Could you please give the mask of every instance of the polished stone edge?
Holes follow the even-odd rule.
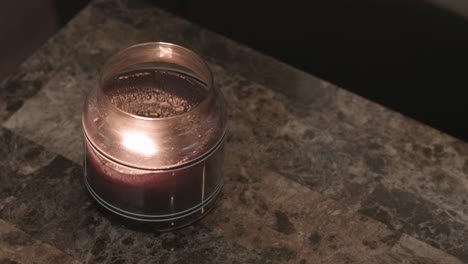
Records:
[[[14,113],[23,106],[24,102],[36,94],[53,76],[55,72],[54,69],[57,69],[69,62],[73,57],[73,51],[76,50],[78,42],[75,40],[85,38],[89,33],[88,29],[94,25],[101,23],[107,19],[105,16],[100,15],[92,10],[92,5],[89,5],[80,12],[79,16],[75,16],[72,20],[47,41],[32,55],[28,58],[11,74],[0,81],[0,123],[8,119]]]

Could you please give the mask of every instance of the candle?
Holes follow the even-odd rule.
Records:
[[[224,154],[223,144],[226,127],[226,115],[224,101],[220,92],[212,84],[211,74],[207,66],[200,57],[183,47],[166,43],[147,43],[130,47],[114,55],[103,69],[99,86],[91,91],[85,102],[83,113],[83,123],[85,143],[85,183],[93,197],[106,208],[124,217],[140,221],[154,222],[160,230],[169,230],[189,224],[206,214],[213,205],[221,189],[223,181],[222,174]]]

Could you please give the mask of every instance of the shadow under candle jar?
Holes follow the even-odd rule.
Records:
[[[206,63],[196,53],[177,45],[159,42],[138,44],[123,50],[112,56],[102,69],[99,86],[91,90],[84,104],[82,120],[83,124],[85,144],[85,183],[90,193],[102,206],[115,213],[134,220],[154,222],[161,231],[183,227],[195,221],[207,213],[212,207],[222,188],[223,182],[224,142],[226,131],[226,109],[222,94],[213,84],[212,75]]]

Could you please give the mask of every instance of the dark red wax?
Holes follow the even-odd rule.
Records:
[[[180,212],[194,207],[198,205],[208,198],[215,191],[217,186],[221,183],[223,158],[224,153],[222,146],[210,156],[203,161],[179,168],[164,170],[148,170],[147,173],[137,174],[125,174],[120,172],[108,165],[112,161],[104,157],[90,146],[90,142],[86,142],[86,176],[89,184],[96,194],[108,203],[115,207],[132,213],[148,215],[166,215]],[[203,178],[203,169],[205,175]]]

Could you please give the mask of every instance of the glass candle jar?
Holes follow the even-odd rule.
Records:
[[[213,84],[212,75],[206,63],[195,53],[183,47],[167,43],[156,42],[139,44],[120,51],[109,59],[103,68],[100,77],[99,86],[92,89],[85,101],[82,118],[85,147],[85,183],[90,193],[102,206],[115,213],[134,220],[154,222],[161,231],[174,229],[192,223],[207,213],[212,207],[223,186],[224,139],[226,132],[226,109],[222,94]]]

